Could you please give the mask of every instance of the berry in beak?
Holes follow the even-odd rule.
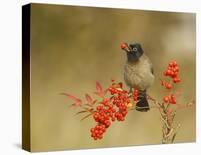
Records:
[[[121,49],[127,52],[130,52],[131,50],[127,43],[122,43],[120,46]]]

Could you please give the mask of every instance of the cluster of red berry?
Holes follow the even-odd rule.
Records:
[[[94,139],[94,140],[101,139],[103,138],[103,134],[106,130],[106,129],[105,125],[99,124],[98,124],[93,128],[91,128],[90,132],[91,130],[91,137],[95,138]]]
[[[170,77],[174,83],[179,83],[181,81],[178,75],[179,71],[179,67],[176,61],[171,61],[173,62],[170,62],[167,68],[164,73],[164,76]],[[163,101],[166,103],[176,104],[176,99],[174,95],[175,94],[169,94],[171,95],[167,95],[163,97]],[[165,88],[170,90],[171,88],[172,90],[172,86],[171,82],[166,82],[163,80],[161,80],[161,85],[165,87]]]
[[[139,92],[138,89],[135,88],[133,92],[133,97],[134,101],[138,101]]]
[[[115,118],[119,121],[124,121],[125,117],[126,116],[128,111],[127,110],[127,106],[130,102],[129,96],[127,91],[123,90],[117,90],[112,99],[112,104],[116,106],[117,107],[117,111],[114,114]],[[116,88],[112,88],[111,90],[110,88],[110,93],[113,94],[113,92],[115,89]]]
[[[126,105],[130,104],[129,93],[121,88],[123,87],[122,83],[117,84],[113,82],[112,86],[109,87],[108,90],[112,96],[113,97],[103,99],[100,103],[101,104],[96,107],[96,111],[93,115],[94,120],[98,123],[97,124],[94,128],[91,128],[91,137],[92,137],[95,139],[93,140],[102,139],[103,135],[103,134],[106,130],[111,124],[111,122],[113,122],[116,120],[120,121],[124,121],[126,114],[127,116],[128,110],[128,106]]]
[[[173,62],[170,62],[165,72],[164,73],[165,76],[167,76],[171,77],[174,83],[177,83],[181,81],[179,77],[178,76],[179,71],[179,67],[176,61],[171,61]]]
[[[174,95],[175,94],[170,94],[169,96],[165,96],[163,97],[163,101],[166,103],[176,104],[176,99]]]
[[[172,88],[172,84],[170,82],[166,82],[162,80],[161,81],[161,85],[165,87],[167,89],[171,89]]]

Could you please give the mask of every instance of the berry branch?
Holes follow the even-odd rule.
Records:
[[[93,96],[96,96],[96,99],[89,94],[85,94],[85,100],[81,100],[81,99],[67,93],[61,93],[66,96],[74,102],[70,107],[76,107],[81,110],[75,114],[77,115],[86,114],[80,120],[84,120],[90,116],[94,120],[95,124],[90,130],[91,136],[94,140],[99,140],[103,138],[104,134],[112,124],[117,121],[119,122],[124,121],[128,113],[129,112],[138,108],[145,108],[143,107],[136,107],[136,104],[140,98],[138,89],[134,88],[130,91],[126,90],[121,82],[116,82],[113,78],[109,87],[104,90],[99,81],[96,82],[96,90],[93,94]],[[155,108],[159,110],[162,127],[162,143],[164,144],[169,143],[173,143],[180,127],[180,124],[174,125],[174,119],[176,115],[177,110],[194,106],[194,101],[191,102],[185,105],[181,105],[177,103],[176,97],[178,96],[178,92],[175,93],[175,85],[181,82],[179,75],[179,67],[176,61],[171,61],[163,74],[164,79],[160,79],[161,84],[163,88],[167,90],[167,94],[162,97],[162,101],[158,101],[154,98],[148,95],[147,94],[147,98],[150,104],[150,108]]]

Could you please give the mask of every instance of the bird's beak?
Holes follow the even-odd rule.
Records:
[[[127,52],[131,52],[131,49],[127,43],[122,43],[121,45],[121,49]]]

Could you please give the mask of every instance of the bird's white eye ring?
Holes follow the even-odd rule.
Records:
[[[133,51],[137,51],[137,48],[135,47],[134,46]]]

